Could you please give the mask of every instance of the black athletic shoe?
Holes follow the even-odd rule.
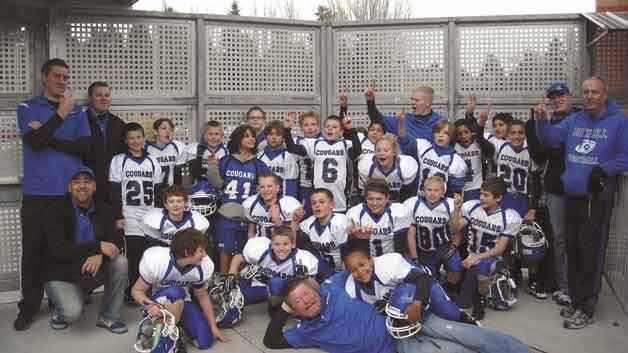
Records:
[[[183,340],[180,338],[179,338],[176,343],[175,353],[187,353],[187,349],[185,344]]]
[[[481,326],[480,324],[474,317],[463,311],[461,311],[461,315],[459,319],[459,323],[460,322],[477,326]]]
[[[472,315],[474,319],[479,321],[484,319],[485,315],[486,299],[485,297],[478,294],[477,293],[475,298],[474,298]]]
[[[17,331],[23,331],[29,329],[34,320],[34,318],[29,316],[18,314],[18,315],[13,324],[14,329]]]

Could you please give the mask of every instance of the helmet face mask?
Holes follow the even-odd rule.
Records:
[[[242,319],[242,314],[245,303],[243,295],[238,284],[239,278],[233,275],[226,275],[216,274],[213,279],[214,285],[210,286],[209,293],[212,300],[215,318],[217,323],[220,328],[227,328],[232,327]]]
[[[202,192],[198,192],[188,196],[188,209],[199,213],[204,216],[209,216],[215,212],[217,208],[215,195],[213,194]]]
[[[423,328],[420,322],[413,324],[408,320],[408,316],[404,313],[401,313],[399,309],[388,303],[385,308],[385,313],[387,314],[386,321],[386,326],[389,332],[393,338],[398,339],[402,339],[414,336],[416,334]]]
[[[390,295],[390,299],[386,305],[384,310],[386,314],[386,327],[391,336],[397,339],[402,339],[414,336],[416,334],[421,330],[422,326],[421,322],[412,323],[405,312],[410,305],[415,301],[416,287],[414,284],[406,283],[402,283],[395,288]]]
[[[137,352],[144,353],[154,352],[165,353],[173,353],[176,347],[176,343],[179,338],[179,332],[174,315],[163,308],[160,315],[155,317],[147,316],[140,322],[136,342],[133,347]]]
[[[490,280],[488,298],[488,302],[490,306],[497,310],[508,310],[517,303],[517,286],[507,270],[503,270],[492,275]]]

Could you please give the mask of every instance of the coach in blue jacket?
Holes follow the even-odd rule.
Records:
[[[599,291],[612,207],[617,181],[617,175],[628,170],[628,120],[614,101],[609,101],[605,84],[600,78],[593,77],[584,81],[582,88],[584,110],[571,115],[558,124],[552,125],[547,119],[543,106],[538,106],[535,110],[537,135],[542,143],[551,147],[559,147],[563,142],[565,147],[565,170],[561,177],[564,189],[567,196],[566,225],[568,265],[568,284],[573,306],[561,310],[561,316],[565,317],[564,327],[570,329],[580,329],[591,323]]]
[[[21,279],[22,299],[18,304],[19,314],[13,325],[16,330],[24,330],[29,328],[35,315],[39,309],[43,294],[42,280],[41,276],[43,236],[42,214],[46,208],[64,195],[67,190],[67,182],[75,170],[81,166],[81,160],[90,150],[90,130],[86,113],[80,106],[75,104],[74,98],[69,86],[69,67],[62,59],[50,59],[43,64],[41,71],[41,78],[43,85],[42,94],[20,103],[17,108],[17,119],[23,142],[23,169],[22,190],[23,194],[21,207],[22,245]]]

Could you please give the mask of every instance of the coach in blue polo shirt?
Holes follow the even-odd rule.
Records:
[[[21,276],[22,300],[18,303],[19,313],[14,325],[15,330],[24,330],[29,328],[35,315],[39,309],[43,294],[41,271],[41,264],[43,240],[42,216],[45,208],[63,196],[67,190],[67,182],[75,171],[81,166],[81,160],[90,150],[90,130],[86,114],[75,102],[68,85],[69,67],[62,59],[50,59],[42,66],[41,77],[43,88],[42,94],[19,104],[17,110],[18,124],[23,140],[23,148],[24,174],[22,182],[22,190],[23,194],[21,212],[22,236],[22,257]]]

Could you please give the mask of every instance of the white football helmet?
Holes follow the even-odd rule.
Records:
[[[220,328],[227,328],[232,327],[242,319],[242,313],[245,305],[244,298],[239,285],[239,279],[237,275],[226,275],[218,273],[214,275],[213,284],[209,290],[213,305],[215,318],[217,323]]]
[[[206,182],[208,181],[201,180],[191,187],[188,192],[188,208],[189,210],[198,212],[202,215],[207,217],[214,213],[217,208],[217,199],[216,195],[213,191],[213,188]]]
[[[492,273],[489,279],[489,290],[487,298],[489,306],[497,310],[508,310],[517,303],[517,287],[508,270],[502,262],[498,260],[492,269]]]

